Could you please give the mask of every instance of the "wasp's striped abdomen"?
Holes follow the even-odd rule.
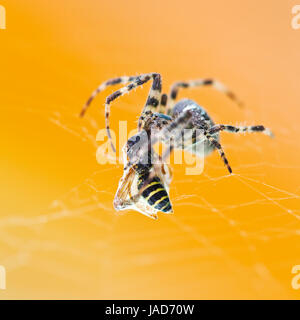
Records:
[[[159,177],[154,177],[148,184],[145,188],[141,195],[147,202],[150,206],[159,211],[161,211],[167,213],[172,211],[172,208],[168,194],[166,190]],[[138,189],[140,189],[143,185],[144,181],[148,178],[149,174],[148,173],[146,174],[142,174],[139,178],[138,185]]]

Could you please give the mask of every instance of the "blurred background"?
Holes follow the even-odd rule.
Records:
[[[191,0],[153,1],[39,0],[1,0],[0,4],[6,8],[7,28],[0,31],[1,76],[0,80],[1,122],[0,263],[7,271],[7,290],[0,290],[0,299],[79,299],[267,299],[299,299],[300,291],[292,288],[292,266],[300,264],[300,221],[299,186],[300,170],[299,117],[300,31],[291,27],[293,1],[249,0],[207,1]],[[180,91],[180,97],[190,97],[206,108],[216,122],[229,124],[263,124],[271,128],[276,136],[273,140],[263,135],[240,135],[222,134],[222,143],[235,175],[229,176],[216,152],[207,159],[201,176],[186,176],[184,166],[175,165],[171,191],[174,215],[159,214],[157,222],[131,210],[121,215],[114,211],[112,203],[123,168],[121,164],[99,165],[96,160],[96,132],[104,127],[104,99],[113,89],[99,95],[85,118],[79,119],[78,114],[89,95],[103,80],[122,75],[133,75],[157,71],[162,74],[164,92],[175,81],[207,77],[221,80],[245,102],[242,110],[226,97],[210,89]],[[111,110],[111,127],[117,132],[118,120],[128,120],[128,130],[134,129],[148,92],[149,84],[114,102]]]

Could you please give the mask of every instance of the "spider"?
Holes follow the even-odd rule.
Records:
[[[176,103],[179,89],[210,86],[218,91],[222,92],[239,105],[242,105],[233,92],[220,82],[212,79],[201,79],[182,82],[175,82],[171,87],[169,95],[162,93],[162,82],[160,73],[149,73],[136,76],[127,76],[111,79],[101,84],[92,94],[84,106],[80,114],[82,118],[95,96],[109,86],[120,84],[128,84],[106,98],[105,109],[105,118],[107,134],[111,142],[112,151],[116,150],[111,138],[109,120],[111,103],[116,99],[151,80],[152,84],[144,107],[138,121],[138,133],[129,139],[123,149],[124,164],[124,174],[120,181],[114,204],[116,210],[134,209],[153,218],[157,218],[157,212],[162,211],[166,213],[172,212],[172,208],[168,193],[171,176],[170,168],[163,162],[173,149],[183,149],[200,156],[207,156],[215,150],[219,152],[221,158],[228,171],[233,173],[220,142],[219,132],[224,131],[232,133],[247,133],[260,132],[273,137],[272,131],[262,125],[246,126],[236,126],[224,124],[216,124],[205,110],[191,99],[183,99]],[[159,140],[170,145],[169,149],[162,157],[155,154],[151,146]],[[191,129],[191,138],[184,141],[177,135],[183,133],[183,129]],[[196,146],[200,143],[204,143],[204,155],[198,153]],[[159,165],[153,165],[158,161]],[[200,135],[203,139],[198,139]]]

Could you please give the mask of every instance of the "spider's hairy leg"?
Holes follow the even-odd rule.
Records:
[[[160,109],[162,84],[161,75],[157,73],[152,73],[151,76],[153,80],[152,85],[149,92],[146,103],[144,107],[140,117],[138,121],[138,130],[140,131],[143,127],[145,123],[153,113],[158,111]]]
[[[220,131],[224,131],[232,133],[255,133],[259,132],[269,136],[272,137],[274,137],[274,135],[270,129],[262,125],[246,126],[236,126],[219,124],[212,127],[209,131],[210,134],[213,134]]]
[[[220,143],[213,137],[208,133],[206,132],[204,132],[204,134],[211,144],[211,145],[217,149],[222,159],[230,174],[232,173],[232,170],[226,157],[222,147]]]
[[[130,83],[126,86],[118,90],[106,98],[105,109],[105,118],[107,134],[111,142],[112,151],[116,152],[115,146],[113,145],[111,137],[109,125],[110,105],[112,101],[125,94],[129,92],[135,88],[142,85],[152,79],[153,81],[144,110],[151,113],[151,109],[157,107],[159,103],[160,99],[161,87],[161,76],[157,73],[150,73],[144,74],[138,76]]]
[[[173,107],[177,98],[179,88],[190,88],[199,87],[210,86],[216,90],[222,92],[228,96],[228,97],[234,101],[240,106],[242,106],[242,103],[231,90],[230,90],[222,83],[216,80],[212,79],[196,79],[198,80],[194,80],[183,82],[177,82],[172,85],[170,91],[169,99],[168,112],[169,114]]]
[[[161,98],[158,110],[159,113],[165,114],[166,110],[167,103],[168,99],[168,95],[164,93],[164,94],[161,95]]]
[[[108,87],[113,85],[124,84],[125,84],[132,81],[138,77],[136,76],[122,76],[124,77],[119,77],[111,79],[108,80],[99,85],[96,90],[93,91],[93,92],[87,101],[84,105],[80,113],[80,117],[83,117],[91,103],[98,94],[103,91]]]

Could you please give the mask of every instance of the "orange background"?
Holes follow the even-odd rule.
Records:
[[[7,269],[7,290],[0,292],[0,299],[23,298],[98,298],[102,299],[183,298],[229,299],[234,298],[300,298],[300,292],[291,288],[292,267],[300,263],[299,146],[299,117],[300,31],[291,28],[291,9],[296,2],[287,0],[167,1],[25,0],[0,0],[7,10],[7,30],[0,30],[1,165],[0,262]],[[210,89],[181,91],[180,97],[188,96],[196,100],[207,109],[217,123],[266,124],[276,133],[275,140],[262,135],[235,136],[228,133],[222,133],[222,143],[235,174],[229,177],[218,155],[214,154],[206,160],[202,176],[185,176],[183,166],[175,165],[171,190],[174,215],[160,214],[157,222],[134,211],[120,216],[113,209],[112,202],[122,170],[122,165],[98,165],[95,157],[97,128],[104,128],[104,98],[111,90],[99,96],[85,119],[78,119],[78,113],[93,89],[101,82],[114,76],[139,74],[147,72],[161,72],[165,91],[173,81],[209,77],[216,78],[228,85],[246,103],[243,111],[223,95]],[[119,120],[128,120],[129,129],[133,129],[148,92],[148,85],[114,102],[112,109],[112,128],[117,129]]]

